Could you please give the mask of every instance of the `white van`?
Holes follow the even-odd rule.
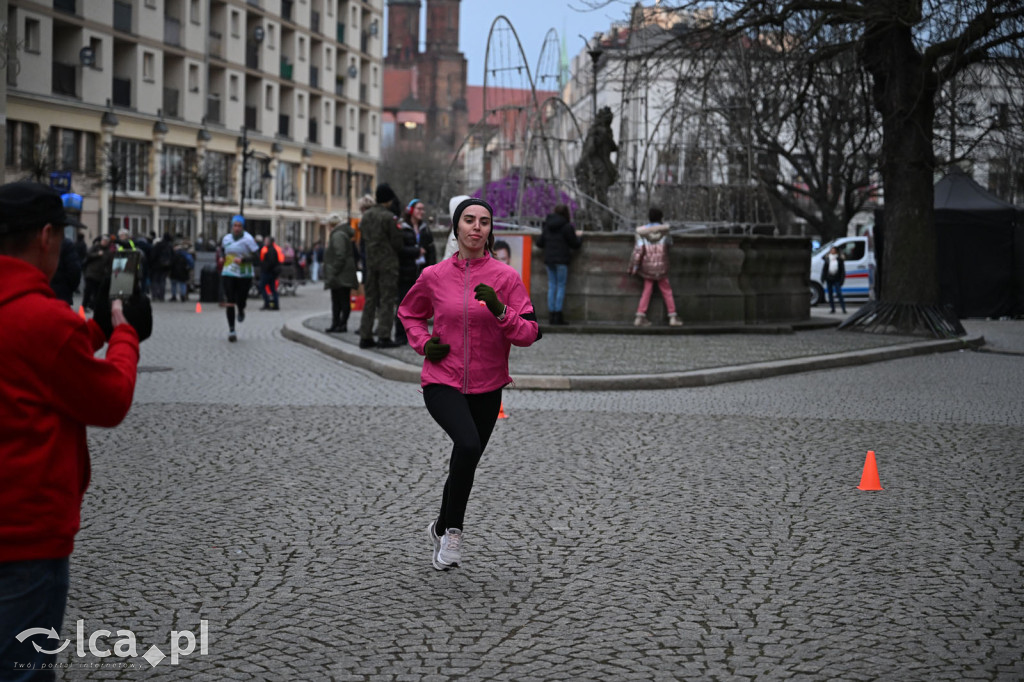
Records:
[[[844,257],[845,279],[842,289],[844,300],[867,300],[873,298],[873,291],[876,263],[870,236],[866,236],[840,238],[827,243],[812,252],[810,268],[810,284],[811,298],[810,305],[814,306],[826,300],[825,287],[822,277],[822,271],[824,267],[824,259],[832,247],[836,247]]]

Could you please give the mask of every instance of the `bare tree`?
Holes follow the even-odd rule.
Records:
[[[420,145],[408,144],[399,144],[383,152],[378,171],[378,176],[382,182],[387,182],[404,204],[415,198],[424,202],[429,211],[439,211],[442,215],[446,214],[449,197],[443,195],[445,180],[449,170],[449,158],[445,152]]]
[[[716,17],[697,29],[711,40],[730,35],[760,42],[766,34],[778,36],[785,48],[791,44],[810,47],[801,57],[809,65],[834,59],[840,55],[855,55],[872,80],[872,103],[881,120],[882,140],[880,163],[885,195],[880,300],[864,307],[843,326],[944,336],[964,333],[952,312],[940,307],[936,248],[933,225],[936,114],[942,88],[977,65],[992,65],[1018,60],[1024,55],[1024,4],[1017,0],[740,0],[715,2]],[[695,13],[705,10],[706,3],[696,0],[684,0],[660,5]],[[591,7],[615,5],[615,0],[588,0]]]

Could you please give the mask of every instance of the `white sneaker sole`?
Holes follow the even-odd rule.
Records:
[[[432,560],[432,564],[435,569],[439,571],[446,571],[453,567],[453,565],[446,564],[440,561],[439,555],[441,539],[435,534],[434,529],[435,521],[431,521],[427,527],[427,533],[433,545]]]

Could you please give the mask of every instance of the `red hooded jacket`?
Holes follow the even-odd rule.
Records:
[[[90,464],[86,438],[86,425],[114,427],[127,415],[133,398],[139,354],[139,338],[130,324],[117,325],[112,334],[105,360],[93,356],[106,340],[102,331],[93,320],[84,321],[55,296],[42,271],[25,261],[0,255],[0,562],[67,557],[79,528],[81,502],[90,479]]]

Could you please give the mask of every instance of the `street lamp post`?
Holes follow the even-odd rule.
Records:
[[[592,60],[593,78],[592,103],[592,120],[596,121],[597,115],[598,89],[598,79],[599,63],[600,59],[603,54],[603,50],[600,46],[599,40],[595,39],[595,46],[587,51]]]

